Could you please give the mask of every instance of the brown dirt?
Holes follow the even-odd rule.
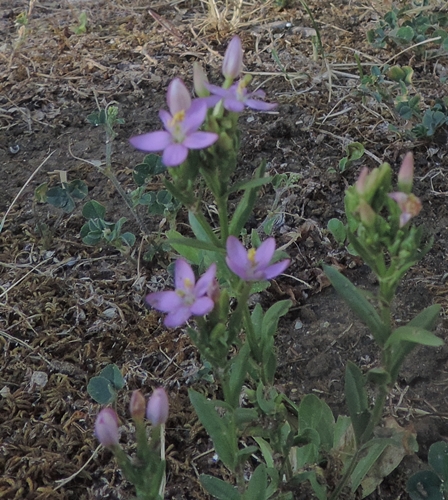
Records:
[[[119,398],[118,409],[123,418],[122,442],[132,441],[132,428],[125,419],[131,389],[141,388],[145,394],[160,383],[169,390],[171,409],[167,432],[168,484],[166,499],[207,499],[197,480],[200,473],[226,474],[213,460],[212,446],[189,405],[187,388],[201,384],[195,375],[202,365],[184,330],[165,331],[156,312],[147,312],[142,301],[148,290],[164,286],[171,254],[148,266],[139,258],[147,243],[138,236],[134,262],[126,261],[114,249],[85,247],[78,234],[84,221],[79,206],[70,216],[33,201],[33,189],[50,178],[57,185],[57,170],[67,170],[69,179],[82,178],[89,186],[89,198],[106,203],[109,219],[130,218],[126,228],[138,232],[114,188],[90,165],[80,159],[104,160],[104,136],[85,122],[86,115],[115,100],[125,121],[114,143],[114,169],[126,188],[132,188],[131,169],[144,158],[127,143],[130,135],[158,128],[157,110],[162,107],[168,82],[177,75],[191,84],[193,60],[202,61],[213,81],[218,82],[221,57],[233,29],[222,19],[218,27],[210,22],[205,4],[198,1],[43,2],[35,4],[23,43],[14,49],[18,36],[14,21],[25,5],[14,0],[1,12],[0,75],[0,177],[1,181],[0,212],[5,211],[39,165],[45,162],[12,206],[0,236],[0,341],[2,352],[0,367],[0,497],[8,499],[58,499],[131,498],[133,489],[123,479],[109,451],[98,448],[92,430],[99,407],[86,393],[87,382],[110,362],[119,365],[128,385]],[[300,173],[300,184],[290,189],[284,225],[276,235],[279,244],[287,244],[293,265],[261,298],[266,304],[281,297],[294,299],[295,306],[282,322],[276,341],[281,361],[277,386],[298,402],[305,393],[316,392],[338,413],[346,412],[342,392],[343,369],[348,358],[367,368],[378,362],[378,352],[371,338],[330,288],[318,264],[335,262],[361,287],[372,289],[376,286],[366,267],[337,246],[326,230],[328,219],[342,215],[344,188],[358,176],[359,164],[343,175],[337,172],[347,142],[362,141],[369,153],[363,163],[374,168],[376,157],[397,167],[404,152],[412,148],[416,159],[416,191],[425,205],[418,221],[436,241],[430,254],[406,275],[395,305],[396,321],[404,321],[434,301],[446,308],[448,191],[446,134],[436,142],[410,143],[387,131],[386,120],[404,125],[385,108],[369,101],[365,107],[356,92],[358,74],[352,53],[359,51],[362,62],[386,62],[393,53],[371,49],[364,35],[383,7],[360,1],[308,2],[320,30],[327,58],[314,60],[309,30],[313,23],[298,2],[281,11],[273,2],[245,4],[236,31],[244,40],[246,69],[254,74],[254,85],[261,85],[271,100],[279,103],[278,112],[262,114],[248,111],[241,117],[242,141],[239,177],[246,179],[264,157],[272,173]],[[417,350],[404,367],[386,411],[417,430],[420,448],[419,457],[424,459],[431,443],[448,437],[447,369],[448,347]],[[414,59],[409,51],[395,62],[413,65],[415,89],[427,103],[448,91],[434,72],[434,60]],[[422,465],[409,458],[368,498],[405,500],[404,484],[411,470]],[[259,227],[275,194],[266,189],[250,224]],[[88,15],[88,32],[76,36],[71,29],[83,9]],[[444,312],[436,332],[444,339],[447,325]],[[287,79],[270,54],[274,48],[287,74]],[[161,219],[146,217],[147,224],[155,230]],[[50,228],[43,237],[36,230],[38,222]],[[160,15],[159,22],[148,13],[148,5]]]

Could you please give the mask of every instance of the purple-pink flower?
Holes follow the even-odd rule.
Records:
[[[168,397],[165,390],[162,387],[155,389],[153,393],[148,401],[146,412],[146,416],[153,426],[165,424],[168,418],[169,408],[169,404]]]
[[[409,194],[402,192],[394,192],[389,194],[389,197],[393,199],[398,205],[401,211],[400,220],[399,226],[402,227],[406,225],[412,217],[417,216],[421,210],[422,206],[420,199],[413,194]]]
[[[218,138],[217,134],[198,130],[205,120],[207,109],[207,103],[201,99],[191,100],[191,96],[181,79],[177,78],[170,83],[167,93],[167,103],[170,111],[159,110],[159,116],[166,130],[147,133],[130,138],[130,143],[136,148],[146,152],[152,152],[163,151],[162,161],[168,167],[174,167],[183,163],[187,158],[190,149],[204,149],[212,145]]]
[[[268,103],[254,98],[258,98],[263,99],[265,96],[265,91],[259,90],[252,92],[248,92],[247,88],[248,80],[244,78],[232,85],[227,90],[216,85],[206,84],[207,89],[214,95],[223,99],[223,105],[226,110],[233,112],[242,112],[245,106],[255,110],[266,111],[274,109],[277,105],[276,103]]]
[[[97,416],[95,423],[95,434],[97,438],[103,446],[110,447],[118,445],[119,436],[118,435],[118,419],[117,415],[113,409],[109,408],[105,408],[101,410]]]
[[[151,306],[160,311],[168,313],[164,321],[165,326],[172,328],[178,327],[185,323],[192,315],[199,316],[205,315],[212,311],[214,307],[214,302],[211,297],[215,290],[215,286],[216,264],[212,264],[209,268],[196,283],[194,273],[190,265],[184,259],[178,259],[175,264],[175,290],[151,293],[146,298],[146,302]]]
[[[267,238],[257,249],[252,248],[247,251],[240,241],[235,236],[229,236],[226,243],[227,253],[226,262],[231,271],[245,281],[252,281],[269,280],[279,275],[288,267],[290,260],[286,259],[273,264],[270,264],[275,252],[275,238]]]

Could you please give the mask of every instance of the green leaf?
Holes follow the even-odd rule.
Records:
[[[444,496],[441,491],[442,481],[433,471],[425,470],[427,471],[421,471],[411,476],[406,485],[406,490],[409,494],[412,500],[444,500]]]
[[[262,324],[262,340],[268,337],[272,337],[276,334],[279,319],[287,313],[292,304],[291,300],[283,300],[277,302],[272,306],[268,309],[264,316]]]
[[[116,394],[110,381],[102,376],[97,376],[92,378],[89,382],[87,387],[87,391],[92,398],[97,402],[103,405],[108,404],[116,399]]]
[[[213,244],[205,241],[198,240],[193,238],[181,237],[168,238],[167,243],[169,244],[178,251],[182,254],[184,247],[188,247],[192,249],[196,249],[196,254],[198,249],[222,254],[224,257],[225,253],[225,250],[221,248],[217,247]],[[196,258],[191,261],[195,263]]]
[[[227,483],[222,480],[209,475],[201,474],[199,479],[200,479],[201,484],[208,493],[218,500],[240,500],[241,496],[236,489],[236,488]]]
[[[358,488],[364,478],[375,463],[376,463],[383,452],[392,442],[387,439],[382,439],[377,441],[373,440],[368,446],[368,450],[366,455],[361,458],[358,462],[356,467],[352,474],[351,479],[351,484],[353,493]]]
[[[99,376],[109,380],[113,387],[118,390],[124,388],[125,382],[120,370],[116,364],[109,364],[101,371]]]
[[[266,495],[268,485],[267,480],[267,476],[266,467],[264,464],[260,464],[253,473],[246,490],[242,498],[245,500],[264,500],[267,498]]]
[[[428,461],[430,465],[440,478],[446,483],[448,480],[448,443],[441,441],[432,444],[429,450],[428,457]]]
[[[72,181],[67,185],[67,190],[73,198],[81,200],[85,198],[87,196],[88,192],[88,188],[84,181],[77,179],[76,179]]]
[[[209,401],[201,394],[189,388],[189,394],[190,400],[197,414],[200,421],[211,438],[213,442],[216,452],[224,464],[233,472],[237,463],[238,443],[238,439],[233,428],[233,423],[228,418],[232,419],[232,415],[220,417],[215,408],[219,403],[216,401]],[[231,411],[230,406],[228,411]]]
[[[328,451],[332,448],[333,444],[335,420],[332,412],[328,405],[313,394],[305,395],[299,406],[299,432],[302,432],[306,429],[313,429],[318,432],[320,439],[320,445],[322,449]]]
[[[35,189],[34,194],[37,203],[43,203],[47,202],[48,183],[44,183],[40,185]]]
[[[328,231],[332,234],[336,241],[339,245],[343,245],[346,239],[347,234],[345,225],[337,218],[329,219],[327,226]]]
[[[121,239],[127,246],[131,247],[135,244],[136,238],[134,234],[129,232],[126,232],[121,235]]]
[[[250,348],[248,343],[245,343],[237,355],[232,361],[229,381],[230,399],[229,404],[235,408],[238,406],[239,399],[242,387],[246,377],[247,370],[250,352]]]
[[[357,443],[361,445],[364,432],[370,419],[370,413],[368,410],[368,399],[363,376],[361,371],[355,364],[348,360],[346,367],[345,380],[345,393],[347,404],[353,427]],[[367,440],[371,436],[366,436]]]
[[[431,332],[427,330],[420,328],[412,326],[404,326],[398,328],[391,334],[384,347],[387,348],[398,343],[403,341],[410,342],[418,344],[436,347],[440,346],[444,344],[443,340],[435,335]]]
[[[396,33],[396,37],[407,42],[411,42],[415,34],[413,29],[409,26],[403,26],[397,30]]]
[[[82,215],[87,219],[104,219],[106,211],[105,207],[101,204],[95,200],[91,200],[85,204],[82,211]]]
[[[239,182],[233,185],[228,194],[231,194],[238,191],[251,189],[258,188],[269,183],[273,180],[273,177],[264,177],[260,178],[257,178]]]
[[[276,403],[270,399],[267,399],[265,395],[265,387],[261,381],[257,387],[256,391],[257,403],[262,411],[267,415],[270,415],[274,413],[276,409]]]
[[[377,343],[382,347],[386,341],[388,336],[388,330],[382,321],[375,309],[351,282],[334,268],[327,265],[323,265],[323,269],[333,286],[346,302],[352,310],[369,328]]]
[[[254,436],[253,439],[255,440],[259,447],[263,457],[264,461],[265,461],[268,468],[274,468],[274,452],[272,448],[268,442],[264,439],[262,437],[258,437]]]

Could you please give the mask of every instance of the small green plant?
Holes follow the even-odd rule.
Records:
[[[81,12],[78,18],[78,24],[77,26],[73,26],[71,29],[76,35],[80,35],[86,32],[87,28],[87,21],[88,23],[87,15],[85,11],[84,11],[82,12]]]
[[[383,48],[387,46],[397,47],[408,47],[415,44],[414,50],[418,53],[423,53],[427,48],[428,44],[426,42],[431,42],[438,48],[434,51],[439,54],[448,52],[448,13],[442,10],[438,10],[430,5],[430,0],[417,1],[413,0],[400,9],[393,7],[390,11],[385,14],[384,18],[379,20],[377,28],[367,31],[367,39],[374,47]]]
[[[51,205],[61,209],[66,213],[72,213],[76,206],[76,201],[84,199],[88,193],[88,189],[85,183],[81,180],[77,179],[67,183],[65,172],[61,172],[61,176],[66,180],[61,180],[61,186],[57,186],[49,188],[48,183],[44,183],[38,186],[35,190],[35,200],[39,203],[48,203]]]
[[[135,235],[129,232],[121,233],[122,225],[128,220],[124,217],[120,218],[116,223],[108,222],[104,220],[106,210],[104,206],[94,200],[85,204],[82,211],[83,215],[89,221],[82,226],[80,233],[83,242],[88,245],[96,245],[104,241],[118,249],[123,254],[129,254],[131,248],[135,243]]]
[[[354,162],[360,159],[364,154],[365,150],[364,145],[358,142],[354,142],[347,145],[345,149],[347,155],[339,161],[339,169],[342,174],[344,172],[353,165]]]
[[[88,384],[87,389],[88,394],[98,403],[104,405],[110,404],[116,400],[118,391],[124,387],[125,382],[121,373],[117,365],[113,364],[109,364],[102,370],[98,376],[91,378]]]
[[[441,441],[431,445],[428,455],[428,462],[431,469],[418,472],[409,478],[406,489],[412,500],[446,500],[448,497],[448,443]]]

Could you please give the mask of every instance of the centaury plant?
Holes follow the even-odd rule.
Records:
[[[347,220],[346,234],[352,246],[378,277],[379,293],[372,304],[350,281],[331,267],[324,266],[329,279],[360,319],[366,323],[382,352],[381,364],[365,373],[351,361],[347,365],[345,386],[349,417],[340,416],[336,419],[326,403],[314,395],[304,396],[298,407],[274,386],[277,360],[274,342],[280,318],[288,313],[292,301],[281,300],[264,311],[260,303],[250,308],[250,295],[264,289],[290,265],[290,259],[276,247],[275,239],[270,237],[262,241],[255,230],[248,238],[244,228],[253,210],[259,188],[273,179],[265,175],[265,167],[262,163],[251,180],[233,182],[239,146],[238,117],[245,107],[263,111],[273,110],[276,105],[264,102],[263,91],[249,92],[250,75],[242,76],[243,56],[240,38],[234,37],[224,57],[222,86],[212,85],[198,64],[194,69],[194,87],[198,97],[193,99],[181,79],[174,79],[168,87],[167,100],[168,110],[159,113],[164,129],[132,137],[131,144],[146,152],[162,151],[162,160],[166,168],[165,189],[187,209],[193,237],[185,237],[174,230],[168,231],[168,242],[180,255],[174,266],[174,290],[150,292],[146,298],[147,305],[165,313],[164,323],[167,328],[185,327],[205,363],[211,368],[222,399],[209,398],[202,392],[189,389],[190,400],[201,422],[211,438],[218,457],[234,478],[229,482],[207,475],[201,475],[201,484],[215,499],[230,500],[294,499],[294,491],[308,483],[316,498],[336,500],[342,493],[355,496],[360,487],[364,497],[400,462],[404,454],[415,447],[414,435],[388,422],[388,433],[378,433],[387,397],[405,357],[418,344],[438,346],[442,341],[431,333],[439,311],[438,305],[427,308],[405,326],[394,328],[391,305],[399,283],[408,269],[426,254],[431,244],[423,246],[422,230],[411,225],[422,204],[412,193],[413,167],[412,154],[405,157],[398,179],[398,189],[393,191],[391,167],[386,163],[371,172],[364,168],[356,184],[347,190],[345,201]],[[125,472],[136,484],[133,466],[117,449],[116,419],[108,409],[104,416],[113,432],[106,434],[102,443],[112,448]],[[220,224],[214,225],[203,211],[202,199],[206,192],[214,198]],[[138,483],[137,490],[143,499],[156,491],[152,483]],[[152,454],[140,453],[138,467],[152,467]],[[231,213],[229,199],[236,192],[243,192],[239,202]],[[374,387],[375,397],[369,401],[368,383]]]

